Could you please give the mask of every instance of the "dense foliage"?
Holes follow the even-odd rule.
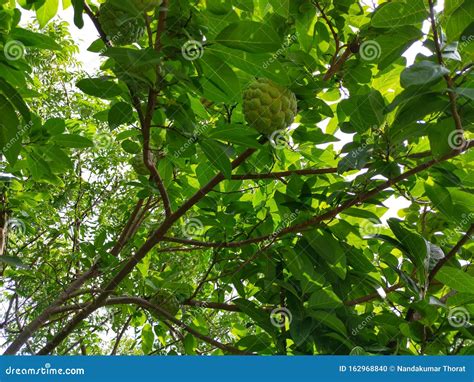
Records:
[[[0,199],[1,329],[7,354],[474,354],[474,271],[472,267],[474,207],[473,147],[474,79],[471,73],[474,55],[474,1],[444,0],[444,7],[431,0],[406,0],[369,2],[353,0],[106,0],[62,0],[63,12],[74,12],[74,26],[55,18],[59,0],[0,0]],[[99,73],[86,73],[78,62],[76,40],[86,33],[100,36],[89,48],[101,63]],[[410,203],[395,217],[383,218],[389,206],[405,198]],[[412,55],[402,56],[415,43]]]

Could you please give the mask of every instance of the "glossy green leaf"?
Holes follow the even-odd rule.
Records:
[[[268,25],[260,22],[244,20],[230,25],[223,29],[214,40],[219,43],[230,48],[241,50],[252,53],[257,53],[274,52],[282,45],[282,38]]]

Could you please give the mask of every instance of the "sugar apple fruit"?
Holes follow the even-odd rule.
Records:
[[[180,306],[178,299],[169,291],[164,289],[160,289],[150,300],[151,303],[160,307],[169,313],[174,316],[179,312]],[[161,314],[157,311],[151,311],[152,315],[156,318],[162,318]]]
[[[103,30],[114,45],[127,45],[138,41],[143,35],[145,31],[145,25],[144,20],[141,16],[136,16],[116,7],[111,3],[107,1],[101,5],[99,12],[99,21]]]
[[[276,84],[268,79],[262,78],[250,84],[243,94],[243,110],[246,122],[261,133],[269,135],[275,131],[284,129],[290,125],[294,120],[297,110],[297,102],[294,93],[288,89]]]

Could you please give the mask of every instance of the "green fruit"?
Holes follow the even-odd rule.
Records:
[[[130,161],[130,163],[134,170],[135,170],[137,174],[142,175],[149,175],[149,171],[145,164],[143,160],[143,156],[140,154],[136,154]]]
[[[99,21],[103,30],[114,45],[127,45],[138,41],[143,35],[145,31],[145,24],[143,18],[139,16],[135,16],[123,10],[118,8],[109,2],[106,2],[101,5],[99,12]]]
[[[158,306],[169,313],[174,316],[179,312],[180,306],[178,299],[168,290],[161,289],[150,299],[150,303]],[[162,318],[160,313],[157,311],[152,311],[152,315],[156,318]]]
[[[252,127],[264,134],[270,134],[275,131],[287,128],[294,120],[297,110],[297,104],[295,94],[288,89],[274,83],[267,79],[263,78],[257,80],[250,84],[243,94],[243,110],[246,122]]]

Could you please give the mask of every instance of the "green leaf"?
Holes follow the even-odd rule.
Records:
[[[338,332],[342,335],[346,337],[348,336],[347,331],[343,322],[334,314],[328,312],[322,311],[308,311],[309,315],[319,321],[323,324],[334,330]]]
[[[390,228],[396,237],[403,245],[408,251],[407,255],[413,263],[418,269],[423,269],[425,260],[428,256],[429,246],[426,240],[422,236],[415,232],[403,227],[401,221],[397,219],[392,218],[387,221]]]
[[[401,26],[419,24],[428,17],[428,10],[423,0],[411,0],[406,2],[394,2],[386,3],[376,9],[371,21],[371,25],[376,28],[396,28]]]
[[[57,0],[43,0],[45,1],[38,3],[40,4],[39,8],[36,8],[36,13],[37,19],[39,23],[40,28],[43,28],[56,14],[58,9],[59,1]]]
[[[420,29],[413,26],[406,26],[404,27],[390,30],[389,33],[377,36],[375,40],[380,46],[380,56],[377,61],[379,70],[385,70],[391,64],[399,58],[409,47],[415,41],[422,37],[422,32]]]
[[[71,134],[61,134],[59,135],[55,135],[51,140],[60,146],[70,148],[82,148],[93,147],[94,143],[89,139],[85,137],[79,135]]]
[[[14,87],[9,84],[6,80],[0,77],[0,91],[2,91],[9,100],[17,109],[27,123],[31,120],[31,115],[30,111],[28,107],[21,96]]]
[[[215,141],[206,139],[204,140],[200,140],[199,144],[204,153],[214,167],[218,170],[223,174],[225,178],[229,179],[231,176],[232,169],[230,161],[225,152],[220,145]]]
[[[233,143],[247,147],[256,148],[256,149],[261,148],[261,144],[258,141],[258,133],[247,126],[235,124],[226,124],[224,125],[219,125],[215,128],[210,130],[207,136],[210,138],[224,141]]]
[[[241,50],[252,53],[260,53],[273,52],[279,49],[282,44],[282,38],[267,24],[254,21],[246,20],[230,24],[219,33],[215,39],[217,43],[219,43],[230,48]]]
[[[122,90],[117,83],[109,79],[105,78],[91,78],[81,80],[76,84],[78,88],[88,95],[95,96],[100,98],[109,99],[114,98],[122,94]]]
[[[17,161],[21,146],[22,135],[19,129],[19,121],[12,105],[4,96],[0,94],[0,153],[3,153],[8,160],[10,164],[14,165]]]
[[[460,6],[448,17],[446,25],[446,35],[449,42],[458,40],[463,32],[469,25],[473,23],[474,11],[474,1],[466,1]]]
[[[201,81],[204,91],[204,96],[209,99],[220,102],[230,102],[240,99],[241,93],[239,80],[233,70],[221,59],[214,54],[208,53],[202,57],[199,61],[203,69],[204,75]]]
[[[153,350],[154,338],[154,334],[151,325],[147,323],[143,327],[141,334],[142,344],[142,350],[145,355],[147,355]]]
[[[66,127],[65,124],[65,120],[61,118],[50,118],[44,123],[43,128],[51,135],[55,135],[60,134],[64,132]]]
[[[0,262],[2,262],[9,265],[20,268],[28,268],[22,261],[19,257],[9,256],[4,255],[0,256]]]
[[[73,163],[70,158],[59,146],[54,145],[43,151],[45,155],[52,161],[55,166],[59,168],[63,171],[67,171],[68,170],[73,169]]]
[[[72,4],[74,9],[74,24],[80,29],[82,29],[84,25],[83,16],[84,4],[84,0],[72,0]]]
[[[47,162],[38,154],[33,151],[28,154],[26,158],[28,167],[31,173],[32,177],[36,180],[47,180],[47,179],[51,180],[53,177],[51,170]]]
[[[289,14],[290,2],[290,0],[270,0],[270,4],[271,4],[275,13],[285,18],[288,18]]]
[[[142,150],[141,149],[140,145],[133,141],[129,139],[122,141],[121,145],[125,152],[132,154],[136,154],[140,152]]]
[[[318,310],[321,309],[334,309],[341,306],[342,302],[336,294],[332,290],[328,289],[323,289],[315,292],[311,295],[308,302],[308,306],[312,309]]]
[[[434,83],[442,78],[444,75],[449,74],[449,70],[445,67],[430,61],[421,61],[407,68],[401,73],[400,80],[401,85],[405,88],[412,86],[417,86]]]
[[[184,338],[183,343],[185,351],[187,355],[192,355],[196,354],[195,349],[197,346],[197,342],[193,335],[192,336],[189,332]]]
[[[430,142],[431,151],[436,158],[439,158],[446,154],[450,152],[455,148],[454,144],[456,143],[453,139],[453,133],[456,134],[455,129],[454,121],[450,118],[438,122],[435,124],[430,124],[428,127],[428,135]]]
[[[464,0],[445,0],[444,5],[444,15],[447,16],[451,15],[457,8],[463,4]]]
[[[344,250],[336,239],[329,233],[323,230],[316,230],[307,235],[304,236],[311,246],[318,254],[322,258],[330,265],[331,270],[335,272],[341,279],[345,279],[346,275],[346,258]]]
[[[459,87],[455,89],[454,88],[454,92],[459,95],[463,96],[472,101],[474,101],[474,88],[471,88]]]
[[[206,7],[208,11],[219,15],[225,14],[229,13],[232,9],[232,1],[230,0],[206,0]]]
[[[113,105],[109,111],[108,116],[108,121],[110,129],[114,129],[121,125],[132,121],[133,117],[133,110],[131,106],[127,103],[123,102],[120,102]]]
[[[47,35],[41,33],[37,33],[29,30],[17,27],[18,28],[13,29],[10,35],[11,40],[16,40],[22,42],[25,46],[33,48],[52,50],[61,50],[61,46],[52,38]]]
[[[260,309],[252,302],[246,300],[242,298],[239,298],[232,301],[236,305],[247,315],[251,318],[261,327],[270,334],[275,332],[275,328],[271,323],[270,316],[270,312],[265,312],[264,310]]]
[[[253,0],[233,0],[233,2],[234,6],[240,9],[248,12],[252,12],[254,11],[254,7]]]
[[[212,51],[226,62],[232,62],[233,67],[240,69],[253,76],[264,77],[268,78],[281,85],[288,86],[292,84],[292,82],[284,65],[277,60],[273,60],[271,54],[253,54],[216,45],[208,48],[208,51]]]
[[[464,271],[456,268],[445,266],[440,269],[436,274],[435,278],[447,286],[459,292],[474,295],[474,278]]]

